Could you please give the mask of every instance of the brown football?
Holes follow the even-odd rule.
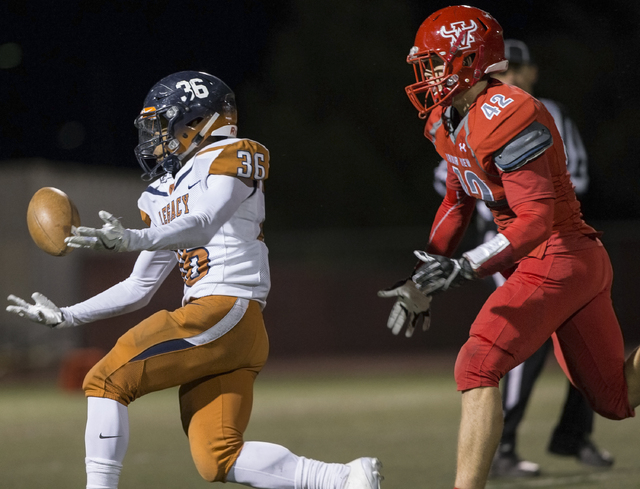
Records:
[[[56,256],[64,256],[74,249],[65,244],[64,239],[72,235],[71,228],[80,225],[80,218],[77,208],[67,195],[60,190],[52,187],[44,187],[37,191],[32,197],[27,209],[27,221],[29,232],[33,240],[38,247],[49,254]]]

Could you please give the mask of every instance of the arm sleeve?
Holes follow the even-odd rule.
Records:
[[[500,232],[506,238],[508,245],[499,249],[477,268],[472,264],[477,276],[484,277],[511,267],[518,261],[526,256],[540,244],[551,236],[553,225],[555,195],[546,155],[544,154],[515,171],[502,174],[502,180],[508,202],[516,217],[507,228]],[[476,254],[472,251],[464,255],[468,257]]]
[[[245,199],[251,196],[255,189],[240,178],[224,175],[212,174],[207,177],[207,189],[191,213],[166,225],[140,230],[129,229],[129,243],[128,247],[130,251],[155,250],[171,250],[197,247],[206,245],[225,222],[229,220]]]
[[[453,189],[448,187],[447,192],[437,212],[432,227],[427,249],[428,253],[450,257],[454,252],[459,244],[468,226],[475,207],[475,199],[467,195],[462,191]]]
[[[535,159],[531,161],[516,171],[501,174],[501,178],[507,200],[511,208],[515,211],[515,207],[524,202],[529,201],[551,198],[555,198],[555,192],[547,155],[543,153]]]
[[[66,323],[70,326],[75,326],[131,312],[141,308],[148,304],[151,299],[177,262],[176,254],[171,251],[165,251],[151,252],[143,251],[139,256],[129,277],[123,281],[85,301],[68,307],[61,308]]]
[[[518,217],[502,233],[509,241],[513,249],[513,256],[514,262],[519,260],[526,256],[541,243],[550,237],[552,231],[554,204],[554,199],[544,199],[540,200],[523,202],[513,209]]]
[[[485,252],[490,254],[487,260],[478,266],[471,262],[472,266],[479,279],[510,268],[532,251],[537,246],[551,235],[554,205],[554,199],[544,199],[535,201],[527,201],[515,206],[513,210],[517,217],[507,229],[497,236],[506,238],[505,246],[493,250],[489,249],[489,243],[485,243],[477,248],[464,254],[467,259],[471,259],[481,248],[485,248]]]

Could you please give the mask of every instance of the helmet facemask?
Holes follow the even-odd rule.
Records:
[[[483,57],[483,46],[479,46],[478,53],[458,50],[459,39],[451,48],[450,53],[438,52],[434,50],[418,53],[418,47],[412,48],[406,61],[413,66],[416,79],[416,83],[406,87],[407,94],[419,113],[419,118],[425,118],[432,109],[440,105],[450,105],[452,97],[463,90],[470,88],[483,78],[484,73],[477,68]]]
[[[177,154],[175,154],[181,144],[173,136],[175,123],[179,113],[177,107],[171,106],[157,111],[154,107],[145,108],[135,122],[135,126],[138,130],[138,144],[135,150],[136,157],[145,171],[143,175],[143,180],[151,180],[164,173],[174,173],[180,168],[181,164]]]

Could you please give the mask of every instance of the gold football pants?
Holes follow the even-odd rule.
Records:
[[[83,388],[87,397],[100,397],[113,399],[126,406],[141,395],[179,385],[180,407],[183,427],[189,439],[193,459],[200,474],[208,481],[223,481],[243,446],[243,434],[248,424],[252,406],[254,380],[266,361],[268,354],[268,340],[259,304],[249,300],[223,296],[209,296],[195,300],[173,312],[159,311],[126,332],[107,355],[92,368],[85,378]]]

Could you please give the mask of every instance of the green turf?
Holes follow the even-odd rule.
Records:
[[[299,455],[335,462],[345,462],[363,455],[377,456],[384,462],[385,488],[418,489],[452,489],[455,468],[455,450],[460,398],[450,373],[433,375],[363,374],[351,375],[346,371],[324,375],[264,374],[258,379],[252,420],[246,438],[283,444]],[[0,386],[0,487],[8,489],[67,488],[84,488],[83,438],[86,403],[80,394],[72,395],[47,386],[31,387]],[[573,460],[546,455],[545,446],[558,415],[567,383],[557,372],[545,372],[539,383],[520,433],[520,454],[541,464],[544,472],[541,477],[527,481],[493,481],[488,486],[501,489],[551,487],[637,489],[640,485],[640,420],[617,422],[597,418],[595,440],[616,455],[614,470],[600,471],[584,468]],[[208,487],[197,474],[191,461],[187,443],[179,424],[176,390],[172,390],[150,395],[135,402],[130,408],[131,440],[120,484],[120,489]]]

